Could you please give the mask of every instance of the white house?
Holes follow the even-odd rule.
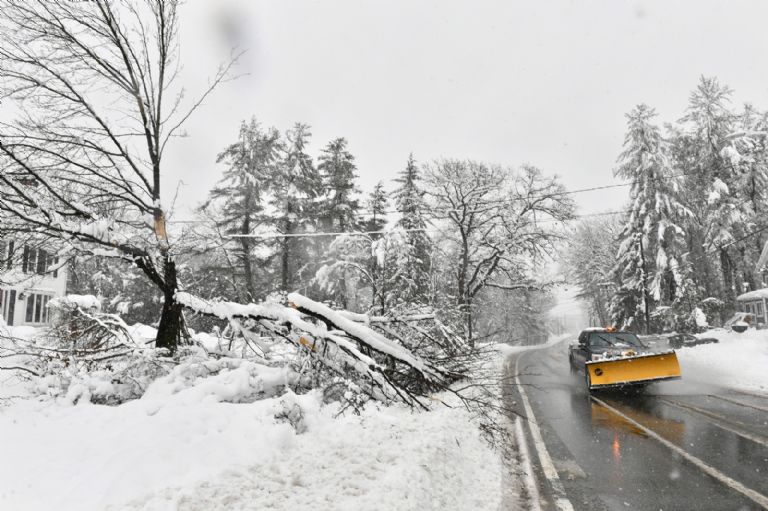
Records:
[[[43,248],[31,245],[20,246],[12,240],[0,240],[0,316],[6,325],[41,325],[49,322],[49,311],[47,305],[51,298],[65,295],[67,276],[65,267],[58,268],[58,259]]]
[[[759,288],[742,294],[737,297],[737,310],[754,316],[754,320],[755,326],[764,327],[768,322],[768,287]],[[768,284],[768,241],[766,241],[756,266],[756,270],[762,279],[762,285]]]
[[[767,323],[768,313],[768,288],[762,288],[739,295],[737,299],[738,310],[754,316],[754,320],[755,326],[762,326]]]

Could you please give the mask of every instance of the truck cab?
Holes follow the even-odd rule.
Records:
[[[621,331],[609,328],[591,328],[582,331],[577,340],[569,346],[569,360],[572,371],[584,371],[587,362],[622,356],[632,356],[648,349],[634,333]]]

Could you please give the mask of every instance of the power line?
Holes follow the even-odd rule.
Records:
[[[534,200],[544,198],[566,196],[590,192],[629,186],[639,183],[644,180],[639,179],[621,183],[571,190],[567,190],[559,192],[554,192],[547,194],[522,197],[512,197],[487,201],[485,204],[501,204],[511,202]],[[202,224],[215,222],[213,220],[168,220],[172,224]],[[694,174],[694,172],[686,172],[649,179],[649,181],[658,181],[688,176]],[[389,209],[381,212],[386,214],[407,212],[405,210]],[[441,209],[441,211],[459,211],[461,209],[451,208],[449,209]],[[615,214],[615,212],[592,215],[597,216],[608,214]]]
[[[225,236],[229,238],[275,239],[290,238],[314,237],[337,236],[345,235],[349,236],[379,234],[389,234],[415,232],[433,233],[442,231],[442,229],[433,228],[429,229],[425,228],[416,228],[412,229],[404,229],[361,231],[337,232],[320,232],[298,233],[282,234],[278,233],[252,234],[234,234]],[[622,209],[621,211],[614,211],[573,216],[569,220],[601,216],[613,215],[627,213]],[[548,218],[531,222],[531,223],[536,224],[544,223],[565,222],[558,219]]]
[[[615,184],[598,186],[572,190],[566,190],[559,192],[555,192],[539,195],[535,195],[520,197],[510,197],[505,199],[489,200],[485,204],[514,202],[573,195],[577,194],[629,186],[645,181],[649,181],[653,182],[683,177],[695,174],[696,172],[690,171],[647,179],[638,179]],[[385,213],[396,212],[404,212],[401,210],[386,210]],[[444,209],[441,211],[460,211],[460,209]]]
[[[345,235],[357,235],[380,234],[415,232],[434,232],[438,230],[434,229],[420,229],[404,229],[386,230],[364,231],[336,232],[319,232],[297,233],[281,234],[277,233],[261,234],[234,234],[225,236],[229,238],[250,238],[265,239],[311,237],[338,236]]]

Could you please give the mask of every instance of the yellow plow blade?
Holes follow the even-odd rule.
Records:
[[[586,368],[589,373],[591,389],[605,387],[649,383],[662,380],[677,379],[681,377],[680,367],[674,350],[662,353],[588,362]]]

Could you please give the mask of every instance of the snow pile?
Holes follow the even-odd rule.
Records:
[[[333,408],[304,407],[308,429],[305,434],[287,436],[284,451],[267,453],[248,466],[233,467],[199,485],[167,488],[131,502],[127,509],[245,510],[352,509],[400,510],[449,509],[493,510],[498,509],[501,467],[497,457],[483,442],[463,411],[441,408],[429,413],[414,413],[402,406],[379,410],[368,407],[360,417],[353,415],[332,419]]]
[[[250,402],[277,394],[287,385],[292,384],[296,379],[296,375],[288,367],[271,367],[248,360],[225,358],[217,360],[208,359],[195,363],[180,364],[172,370],[170,374],[152,383],[142,398],[144,402],[156,402],[164,407],[170,403],[193,404],[197,402],[230,402],[235,403]]]
[[[683,377],[687,381],[694,381],[750,391],[768,392],[768,371],[765,366],[768,359],[768,330],[760,330],[750,329],[741,334],[721,329],[715,329],[703,333],[699,337],[713,337],[718,339],[720,343],[698,345],[694,347],[677,350],[678,359],[680,363]]]
[[[244,404],[223,403],[220,398],[240,394],[247,370],[230,370],[231,379],[215,378],[187,386],[188,375],[174,374],[157,383],[142,399],[114,407],[93,405],[85,401],[75,406],[25,400],[0,408],[0,481],[0,509],[48,510],[159,509],[215,510],[220,509],[456,509],[497,510],[501,470],[497,455],[486,446],[464,409],[450,409],[439,405],[430,413],[413,413],[406,407],[366,408],[361,416],[349,415],[336,417],[337,405],[322,406],[317,392],[299,396],[291,394]],[[263,375],[279,382],[281,374]]]

